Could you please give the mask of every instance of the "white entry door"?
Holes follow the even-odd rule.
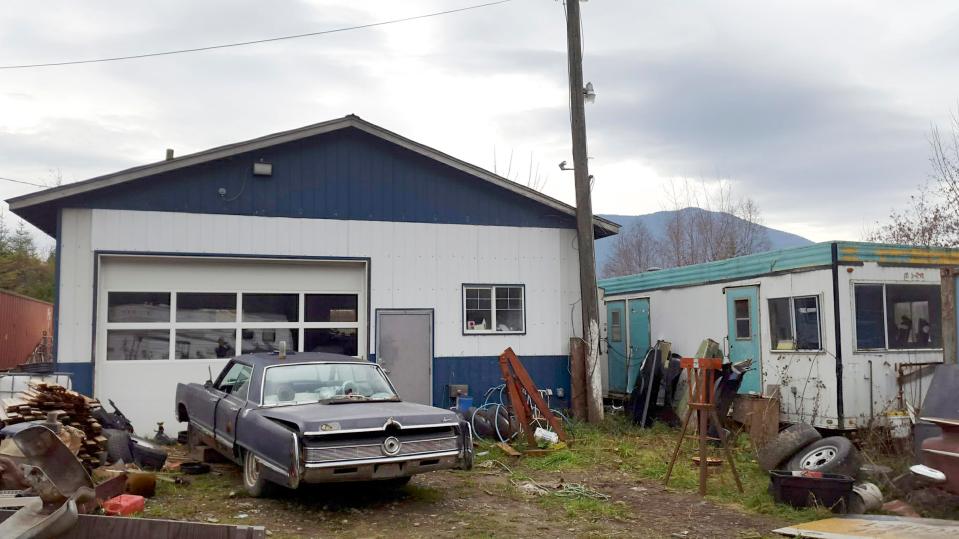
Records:
[[[432,380],[431,371],[433,356],[433,312],[427,309],[409,309],[407,310],[378,310],[376,316],[376,360],[388,374],[401,398],[406,401],[432,405]]]

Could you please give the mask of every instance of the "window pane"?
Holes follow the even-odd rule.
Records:
[[[117,360],[153,360],[168,359],[169,353],[169,330],[107,330],[107,352],[106,359],[110,361]]]
[[[108,305],[107,322],[170,322],[170,302],[171,294],[167,292],[108,292]]]
[[[324,352],[342,354],[352,356],[356,356],[358,352],[358,341],[356,329],[338,329],[306,329],[304,335],[304,351],[313,352]]]
[[[305,318],[307,322],[357,322],[358,298],[357,294],[305,294]]]
[[[176,322],[236,322],[237,297],[236,293],[194,293],[177,293],[177,299]]]
[[[817,350],[821,349],[820,338],[819,313],[817,297],[801,297],[793,299],[796,330],[796,341],[797,349],[804,350]]]
[[[236,356],[235,339],[235,329],[176,329],[175,334],[175,359],[193,359],[228,358]]]
[[[739,320],[738,318],[736,321],[736,338],[748,340],[751,336],[750,323],[749,319]]]
[[[298,322],[298,294],[243,294],[243,322]]]
[[[286,341],[288,351],[294,351],[298,350],[299,329],[295,328],[266,328],[262,329],[242,329],[242,353],[267,352],[271,352],[278,350],[280,341]]]
[[[496,322],[497,326],[496,330],[502,332],[523,332],[523,323],[524,323],[522,310],[500,310],[498,309],[496,313]]]
[[[789,298],[769,299],[770,323],[770,332],[773,349],[778,350],[796,350],[796,344],[792,330],[792,320],[790,319],[789,302]]]
[[[885,347],[883,323],[883,308],[882,285],[854,285],[856,328],[856,341],[857,349],[876,349]]]
[[[467,331],[475,331],[490,330],[492,322],[491,309],[466,309],[466,327]]]
[[[735,314],[735,318],[739,319],[744,318],[749,318],[749,299],[737,299],[734,303]]]
[[[936,285],[886,285],[886,298],[888,337],[888,349],[898,349],[941,348],[941,326],[940,287]]]
[[[621,342],[622,338],[621,311],[610,311],[610,340],[617,342]]]

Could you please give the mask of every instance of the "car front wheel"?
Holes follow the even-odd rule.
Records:
[[[250,451],[244,451],[242,476],[245,489],[251,497],[260,497],[265,495],[269,492],[270,485],[267,480],[263,477],[261,467],[254,454]]]

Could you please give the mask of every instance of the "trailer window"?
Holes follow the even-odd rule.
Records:
[[[775,350],[821,350],[821,336],[819,312],[819,298],[815,296],[804,296],[802,297],[769,299],[770,321],[770,332],[772,344]]]
[[[892,350],[919,349],[937,349],[942,347],[941,328],[941,302],[939,285],[909,284],[855,284],[854,289],[856,324],[856,345],[859,350],[887,349]]]

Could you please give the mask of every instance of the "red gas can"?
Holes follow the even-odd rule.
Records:
[[[104,511],[109,515],[116,515],[125,516],[140,512],[145,508],[145,500],[143,496],[128,494],[122,494],[107,500],[103,504]]]

